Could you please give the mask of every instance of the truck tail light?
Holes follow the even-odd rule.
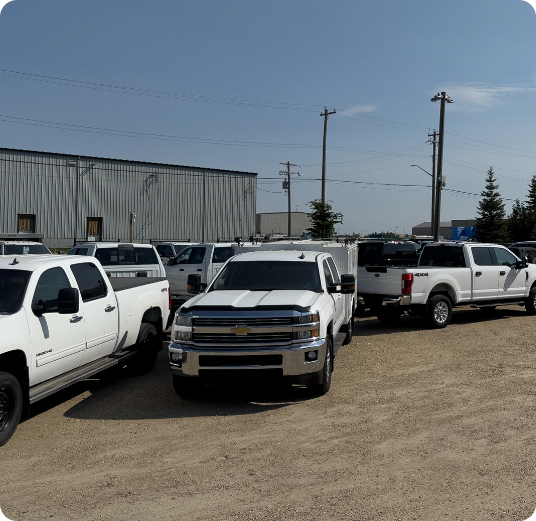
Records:
[[[414,280],[414,278],[413,274],[402,274],[402,294],[411,294],[412,285]]]

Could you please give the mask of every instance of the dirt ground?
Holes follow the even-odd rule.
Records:
[[[353,342],[338,352],[331,391],[322,398],[309,398],[303,389],[211,386],[202,400],[184,401],[174,394],[164,351],[153,373],[133,379],[122,374],[83,382],[34,406],[31,417],[20,425],[12,440],[0,450],[0,509],[13,521],[54,519],[61,520],[255,520],[272,521],[295,520],[526,520],[536,509],[536,452],[535,433],[536,371],[536,317],[527,316],[522,308],[511,306],[488,317],[481,310],[462,308],[455,311],[452,324],[443,330],[427,330],[418,318],[403,317],[396,326],[385,327],[370,315],[357,321]]]

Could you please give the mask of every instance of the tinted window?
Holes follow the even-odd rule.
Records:
[[[381,257],[383,247],[383,243],[358,243],[358,266],[370,266],[377,265]]]
[[[95,256],[103,266],[119,265],[119,259],[118,252],[117,248],[98,248],[95,253]]]
[[[216,279],[210,291],[221,290],[242,290],[259,291],[282,290],[307,290],[319,293],[322,292],[317,264],[312,262],[299,263],[301,262],[269,261],[249,261],[235,262],[231,261],[222,270]]]
[[[145,264],[159,264],[159,262],[155,250],[152,248],[135,248],[135,263],[138,265]]]
[[[5,244],[5,254],[8,255],[15,254],[19,255],[26,254],[49,254],[51,253],[45,245],[39,244]]]
[[[419,262],[419,266],[431,266],[454,267],[465,267],[466,265],[464,258],[463,250],[461,246],[443,246],[435,245],[433,246],[425,246],[421,254]]]
[[[513,254],[507,250],[502,248],[493,248],[497,261],[497,265],[507,266],[511,268],[515,268],[517,260]]]
[[[380,263],[387,266],[397,266],[416,265],[418,257],[416,247],[411,243],[384,243]]]
[[[66,253],[69,255],[88,255],[88,248],[77,247],[73,247]]]
[[[494,261],[493,261],[490,248],[486,247],[473,247],[471,250],[475,264],[481,266],[489,266],[494,265]]]
[[[81,264],[72,264],[71,269],[79,287],[81,297],[84,302],[95,299],[104,297],[107,293],[107,289],[100,271],[93,263],[83,263]]]
[[[327,286],[328,285],[334,284],[334,280],[330,269],[328,264],[326,260],[324,260],[323,263],[323,270]]]
[[[45,271],[40,277],[35,290],[32,303],[36,303],[40,300],[45,301],[45,312],[52,312],[57,311],[58,294],[60,289],[70,288],[70,285],[66,275],[62,268],[56,267]]]
[[[190,256],[192,252],[193,248],[186,248],[177,256],[176,261],[177,264],[187,264]]]
[[[235,254],[234,253],[232,247],[215,247],[213,252],[212,261],[214,263],[224,263]]]
[[[190,255],[188,259],[188,264],[202,264],[204,259],[206,248],[204,247],[194,247],[192,250]]]
[[[27,285],[31,272],[20,270],[14,270],[0,269],[0,314],[11,314],[15,313],[20,309]]]
[[[167,257],[171,257],[175,255],[175,253],[171,245],[158,245],[156,248],[159,254]]]

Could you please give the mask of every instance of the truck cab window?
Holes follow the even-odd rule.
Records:
[[[103,280],[103,277],[99,269],[92,263],[71,264],[71,269],[78,284],[80,292],[83,302],[100,298],[105,297],[107,293],[107,288]]]
[[[190,256],[192,252],[193,248],[189,247],[191,248],[185,248],[176,258],[176,264],[187,264]]]
[[[490,248],[486,247],[473,247],[471,249],[474,261],[476,265],[481,266],[490,266],[495,265],[491,253]]]
[[[188,260],[188,264],[202,264],[204,260],[206,248],[204,247],[194,247],[192,250]]]
[[[39,300],[45,301],[45,312],[48,313],[57,311],[58,303],[58,294],[61,289],[69,288],[71,287],[63,269],[56,267],[45,271],[40,277],[36,287],[32,301],[32,303],[37,304]]]
[[[329,285],[334,284],[334,280],[329,267],[328,263],[324,260],[323,263],[323,270],[326,282],[326,285]]]
[[[328,265],[330,266],[332,275],[336,284],[340,284],[340,277],[338,271],[334,262],[332,258],[331,257],[327,259]]]
[[[493,248],[495,255],[497,259],[497,265],[507,266],[511,268],[515,268],[517,260],[514,255],[507,250],[502,248]]]
[[[0,315],[5,314],[12,314],[17,312],[21,307],[27,284],[31,274],[29,271],[0,269]]]

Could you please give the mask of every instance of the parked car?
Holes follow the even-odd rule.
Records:
[[[0,446],[5,444],[14,433],[23,411],[27,411],[30,405],[74,383],[115,365],[127,365],[135,374],[151,370],[162,345],[162,334],[169,312],[169,284],[164,278],[108,278],[98,260],[90,257],[76,256],[26,256],[5,256],[0,258],[0,385]]]
[[[86,242],[75,246],[68,251],[67,255],[75,255],[92,256],[98,259],[100,263],[104,268],[106,273],[109,277],[166,277],[166,273],[162,261],[153,245],[149,244],[118,243],[98,242]]]
[[[527,313],[536,315],[536,266],[516,257],[508,248],[496,244],[474,243],[456,243],[433,243],[425,245],[421,253],[417,267],[413,268],[399,267],[383,267],[371,268],[375,276],[366,280],[364,285],[360,283],[360,293],[368,293],[373,311],[382,322],[394,322],[407,310],[424,316],[433,328],[443,328],[450,322],[453,306],[467,304],[487,310],[491,310],[500,305],[509,305],[516,304],[525,306]]]
[[[160,242],[155,244],[156,249],[161,258],[163,263],[166,264],[171,258],[175,258],[179,253],[187,247],[197,244],[193,242],[171,242]]]
[[[340,275],[333,256],[326,251],[273,251],[261,249],[232,257],[204,292],[185,303],[175,315],[169,352],[169,359],[175,391],[182,396],[194,396],[202,390],[205,383],[214,379],[230,382],[239,377],[281,379],[309,387],[312,392],[319,395],[325,394],[330,389],[334,358],[341,343],[349,343],[352,339],[355,274]],[[348,249],[339,248],[342,254],[348,255]]]

